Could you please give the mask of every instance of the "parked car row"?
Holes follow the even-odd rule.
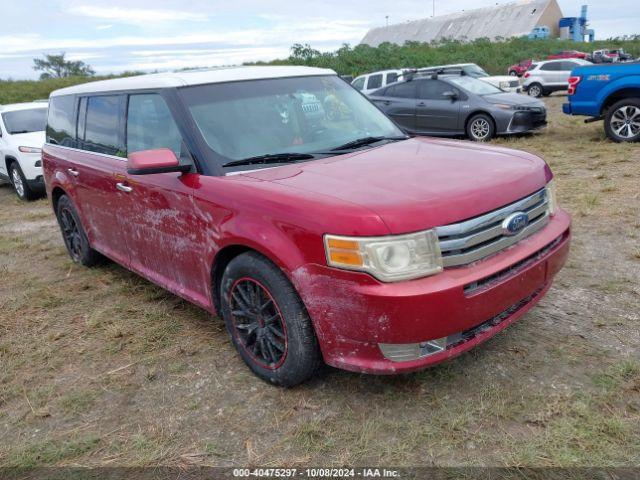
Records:
[[[544,102],[514,93],[508,93],[491,84],[460,73],[446,73],[434,74],[431,69],[417,71],[405,80],[381,89],[370,95],[372,101],[408,133],[419,135],[450,136],[464,135],[471,140],[480,141],[488,141],[496,135],[508,135],[532,131],[545,126],[547,114]]]
[[[338,368],[373,374],[396,374],[418,370],[459,355],[507,328],[541,300],[568,257],[571,232],[569,215],[558,206],[550,167],[536,155],[500,148],[409,136],[361,94],[329,70],[300,67],[244,67],[132,77],[94,82],[52,92],[42,155],[45,185],[71,259],[89,267],[105,256],[221,318],[240,357],[257,376],[275,385],[292,386],[309,379],[323,362]],[[521,98],[536,106],[538,101],[504,91],[466,74],[416,75],[383,88],[414,88],[416,94],[441,92],[442,102],[487,103],[516,119]]]
[[[597,50],[590,53],[581,52],[576,50],[561,51],[548,55],[546,60],[559,60],[576,59],[585,60],[591,63],[605,63],[628,62],[634,61],[634,57],[621,48],[609,50],[605,49]],[[523,77],[533,63],[541,63],[530,59],[525,59],[518,63],[510,66],[507,71],[510,76]]]

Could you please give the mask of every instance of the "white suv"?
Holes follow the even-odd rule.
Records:
[[[538,62],[534,62],[529,69],[524,75],[524,90],[531,96],[538,98],[542,96],[547,96],[556,91],[568,90],[571,73],[576,67],[593,64],[585,60],[572,58],[573,59],[562,59]]]
[[[352,86],[366,95],[373,93],[381,88],[398,81],[400,76],[403,74],[403,70],[385,70],[362,75],[354,79],[351,83]]]
[[[43,194],[45,190],[42,171],[41,148],[45,141],[45,131],[48,104],[35,102],[0,106],[0,179],[11,183],[19,197],[24,200],[31,200]]]

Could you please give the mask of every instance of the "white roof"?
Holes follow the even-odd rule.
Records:
[[[593,65],[593,63],[583,59],[575,58],[565,58],[563,59],[556,59],[540,61],[534,61],[531,63],[535,64],[539,66],[547,64],[563,62],[565,62],[569,61],[577,64],[586,65]]]
[[[0,112],[16,111],[20,110],[24,110],[38,108],[44,108],[44,109],[48,108],[48,102],[27,102],[25,103],[18,103],[12,104],[0,105]]]
[[[544,24],[555,34],[562,14],[556,0],[519,0],[514,2],[481,8],[381,27],[371,29],[360,43],[376,47],[385,42],[401,45],[408,41],[421,42],[439,42],[445,39],[451,39],[463,41],[472,41],[479,38],[487,38],[491,39],[508,38],[527,35],[537,26]]]
[[[200,70],[172,72],[127,77],[86,83],[57,90],[51,93],[51,97],[70,94],[149,89],[157,89],[187,86],[248,80],[325,75],[337,75],[333,70],[308,67],[290,66],[246,66],[244,67],[229,67]]]

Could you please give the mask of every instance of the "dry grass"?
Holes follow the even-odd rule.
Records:
[[[640,157],[637,146],[611,144],[603,138],[600,125],[587,125],[558,113],[562,98],[548,99],[553,112],[550,126],[543,134],[496,142],[542,154],[556,171],[561,203],[574,214],[574,244],[569,264],[541,304],[514,326],[481,347],[451,362],[414,375],[385,378],[369,377],[328,369],[306,385],[285,392],[260,382],[245,368],[229,343],[222,322],[115,265],[88,270],[70,263],[46,200],[28,204],[16,201],[7,187],[0,187],[0,312],[0,466],[67,465],[342,465],[346,464],[479,466],[488,465],[637,465],[640,460],[640,334],[638,330],[640,295],[639,207]]]

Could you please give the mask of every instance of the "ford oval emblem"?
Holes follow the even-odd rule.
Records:
[[[516,212],[505,219],[502,224],[502,230],[504,235],[509,236],[513,236],[517,235],[523,231],[529,224],[529,218],[527,214],[523,212]]]

